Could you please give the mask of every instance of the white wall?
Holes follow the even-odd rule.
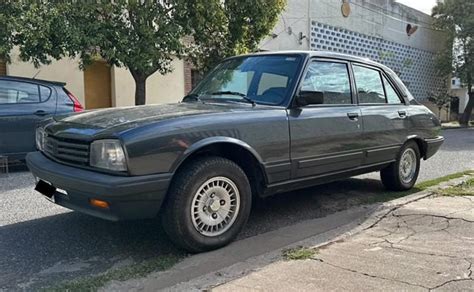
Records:
[[[37,74],[36,78],[67,83],[66,87],[77,97],[82,104],[85,104],[84,93],[84,74],[79,68],[79,63],[77,59],[64,59],[57,61],[52,61],[51,65],[46,65],[36,68],[29,62],[22,62],[19,58],[19,51],[15,48],[11,55],[12,63],[7,65],[7,74],[9,75],[26,77],[30,78]],[[184,64],[182,60],[175,59],[172,64],[174,71],[166,75],[162,75],[156,73],[148,78],[147,83],[147,104],[167,103],[180,101],[184,95],[185,90],[184,77]],[[125,106],[134,105],[135,84],[132,76],[126,68],[111,67],[111,78],[112,106]]]
[[[459,89],[451,89],[451,95],[455,96],[459,98],[459,113],[463,113],[465,108],[466,108],[469,98],[467,88],[461,88]]]
[[[185,90],[184,87],[184,64],[182,60],[175,59],[172,64],[173,70],[171,73],[164,75],[157,73],[154,74],[147,79],[147,84],[146,88],[147,94],[146,104],[158,104],[175,102],[179,101],[183,98]],[[122,106],[130,106],[135,104],[135,83],[133,78],[128,69],[124,68],[112,67],[112,105],[117,107]]]
[[[376,37],[432,52],[437,51],[442,47],[444,38],[442,33],[430,29],[431,17],[425,14],[390,0],[350,0],[351,14],[346,18],[342,16],[341,7],[342,1],[328,0],[288,0],[287,6],[273,31],[277,38],[269,37],[261,41],[261,49],[266,50],[309,50],[309,29],[311,20],[343,28]],[[417,31],[409,38],[404,29],[408,23],[419,26]],[[306,37],[300,45],[298,37],[301,31]],[[386,11],[385,15],[376,12],[381,10]]]
[[[77,60],[69,59],[63,59],[58,61],[54,61],[49,65],[44,65],[38,68],[35,68],[32,63],[26,62],[22,62],[19,58],[19,51],[15,48],[12,52],[11,57],[12,63],[7,65],[7,75],[26,77],[31,78],[36,75],[36,77],[34,78],[55,81],[65,82],[67,87],[79,100],[84,105],[84,82],[83,73],[79,68]]]

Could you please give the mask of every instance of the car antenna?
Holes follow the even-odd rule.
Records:
[[[31,78],[34,79],[35,79],[37,75],[41,72],[41,70],[37,70],[39,71]]]

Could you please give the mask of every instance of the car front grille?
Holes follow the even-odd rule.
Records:
[[[89,143],[84,141],[56,137],[49,135],[45,137],[44,144],[44,151],[46,155],[59,161],[71,164],[82,165],[89,166]]]

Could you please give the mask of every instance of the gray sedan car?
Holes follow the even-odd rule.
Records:
[[[0,156],[7,156],[10,160],[25,159],[26,153],[36,151],[35,144],[35,132],[37,123],[46,118],[59,114],[82,111],[82,106],[77,99],[64,87],[65,83],[10,76],[0,76]]]
[[[395,73],[387,67],[369,60],[340,54],[316,52],[274,52],[233,57],[223,61],[180,103],[107,109],[48,120],[37,131],[38,152],[27,155],[27,164],[34,175],[40,179],[36,187],[38,191],[59,205],[94,216],[110,220],[150,218],[161,215],[164,228],[172,240],[185,249],[196,252],[217,248],[227,244],[235,238],[248,219],[253,198],[315,185],[373,171],[380,171],[382,181],[389,190],[409,190],[417,180],[421,160],[433,156],[443,142],[438,119],[433,113],[414,99]]]

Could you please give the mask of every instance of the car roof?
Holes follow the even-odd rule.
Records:
[[[48,86],[59,86],[63,87],[67,84],[65,82],[53,81],[39,79],[31,78],[16,76],[7,75],[5,76],[0,76],[0,80],[18,81],[29,82]]]
[[[352,55],[333,52],[323,51],[315,51],[293,50],[289,50],[285,51],[264,51],[240,56],[259,56],[259,55],[263,56],[268,55],[298,55],[310,57],[315,58],[327,58],[343,60],[348,61],[357,62],[382,68],[383,69],[392,71],[391,69],[384,65],[380,63],[374,61],[370,59]]]

